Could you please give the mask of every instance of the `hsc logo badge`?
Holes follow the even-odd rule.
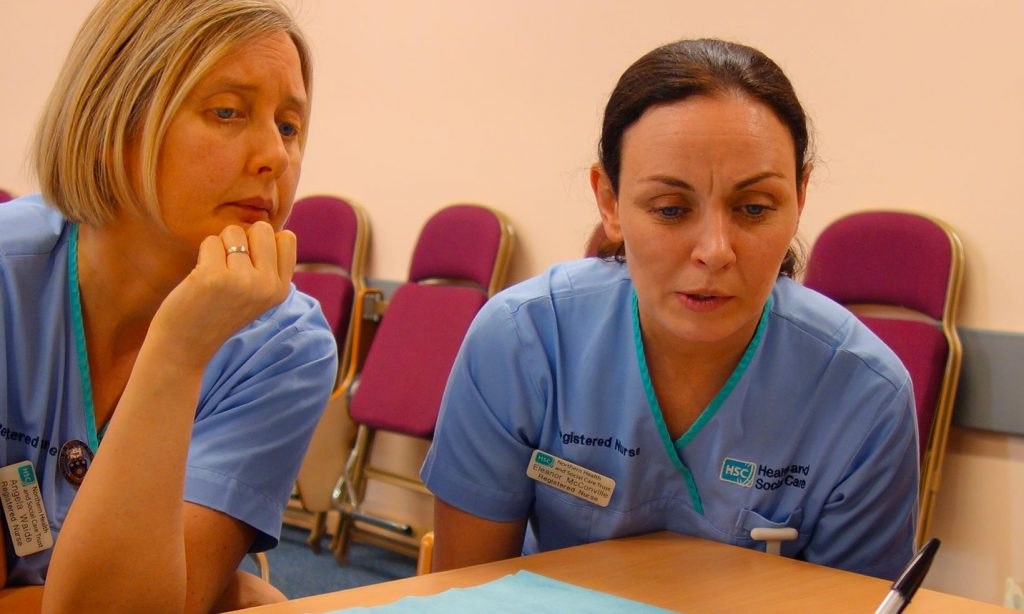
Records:
[[[743,487],[748,488],[752,486],[754,482],[758,467],[756,463],[725,457],[720,475],[721,480],[733,483]]]

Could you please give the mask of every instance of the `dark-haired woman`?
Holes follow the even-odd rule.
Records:
[[[590,175],[606,234],[614,243],[606,258],[565,263],[498,295],[481,312],[467,336],[448,385],[435,438],[421,475],[437,497],[435,568],[442,569],[650,531],[669,530],[751,548],[766,547],[750,535],[755,528],[793,528],[797,537],[781,544],[782,555],[891,579],[912,555],[918,481],[916,427],[910,378],[897,357],[847,311],[791,280],[796,262],[790,247],[802,212],[811,168],[805,115],[790,83],[777,65],[756,49],[716,40],[680,41],[649,52],[623,74],[606,107],[599,162]]]

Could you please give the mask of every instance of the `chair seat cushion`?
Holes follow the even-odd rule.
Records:
[[[391,299],[385,316],[377,332],[362,371],[362,377],[351,404],[350,413],[354,420],[374,428],[403,433],[423,438],[432,437],[443,393],[452,365],[469,325],[486,300],[485,294],[474,288],[406,283],[399,288]]]
[[[862,317],[861,320],[895,352],[909,372],[913,382],[919,432],[923,436],[920,453],[923,457],[927,444],[927,434],[930,433],[944,373],[948,350],[944,334],[937,326],[924,322],[904,320]]]
[[[340,347],[344,346],[354,298],[354,288],[351,280],[336,273],[305,271],[297,271],[292,278],[297,289],[309,295],[318,300],[325,317]]]

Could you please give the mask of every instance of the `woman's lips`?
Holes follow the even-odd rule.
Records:
[[[734,297],[728,296],[718,295],[711,293],[688,293],[680,292],[675,294],[683,307],[691,311],[699,313],[709,313],[721,308]]]
[[[234,210],[242,222],[251,224],[260,221],[269,221],[273,207],[272,201],[256,198],[226,203],[225,206]]]

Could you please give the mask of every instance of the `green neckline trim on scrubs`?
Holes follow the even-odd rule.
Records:
[[[79,282],[79,273],[77,253],[79,224],[71,224],[70,237],[68,256],[68,284],[72,321],[72,325],[82,390],[85,422],[90,448],[93,453],[97,452],[102,433],[97,434],[92,388],[84,329]]]
[[[772,298],[769,296],[760,318],[755,334],[729,379],[710,404],[677,442],[673,444],[652,384],[645,355],[639,319],[637,294],[632,291],[632,310],[635,348],[641,377],[651,413],[660,435],[667,454],[675,467],[685,478],[694,508],[699,514],[704,515],[701,499],[691,472],[681,460],[682,450],[715,414],[745,372],[753,356],[760,344],[772,304]]]
[[[736,367],[721,390],[715,396],[709,405],[700,415],[691,427],[676,441],[675,446],[680,452],[700,431],[714,416],[735,387],[746,371],[762,339],[768,316],[773,304],[772,297],[769,295],[753,337],[749,343]]]
[[[704,515],[702,503],[694,480],[690,471],[683,463],[673,447],[658,401],[654,392],[644,352],[643,344],[639,322],[637,295],[633,289],[632,296],[632,309],[634,336],[634,343],[640,372],[649,407],[667,453],[674,466],[684,476],[693,506],[700,515]]]

